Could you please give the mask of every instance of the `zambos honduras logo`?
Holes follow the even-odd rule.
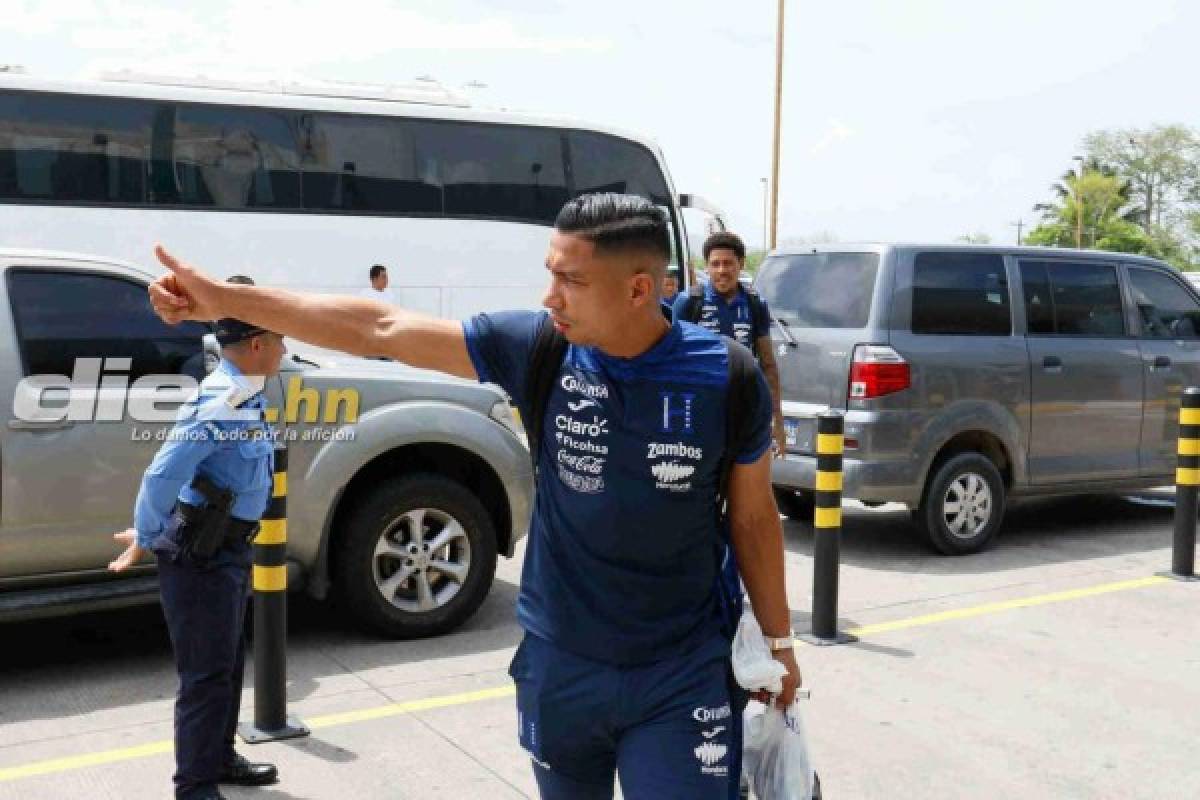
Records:
[[[693,749],[697,759],[706,766],[713,766],[722,760],[725,756],[727,752],[727,746],[710,742],[706,742]]]
[[[669,462],[665,463],[659,463],[652,466],[651,470],[654,476],[660,481],[669,483],[680,481],[691,476],[695,471],[695,467],[690,465],[684,465],[677,462]]]

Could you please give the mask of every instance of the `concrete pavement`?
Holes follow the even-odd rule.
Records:
[[[947,560],[911,539],[903,510],[847,508],[843,550],[841,628],[865,631],[859,644],[830,648],[799,647],[800,662],[813,695],[804,708],[812,747],[828,798],[1200,798],[1196,708],[1200,703],[1200,623],[1195,619],[1200,585],[1145,579],[1169,565],[1170,498],[1151,494],[1132,500],[1104,496],[1031,502],[1014,509],[995,550],[975,556]],[[512,614],[520,563],[501,564],[495,588],[479,614],[459,633],[415,643],[382,641],[349,627],[335,609],[303,602],[293,604],[289,659],[291,711],[315,727],[311,738],[242,748],[249,757],[277,761],[284,781],[268,789],[226,791],[231,798],[516,798],[536,796],[527,760],[516,744],[514,708],[506,668],[520,635]],[[158,798],[170,796],[170,718],[174,679],[160,613],[152,608],[8,627],[0,684],[0,798]],[[812,534],[807,525],[786,524],[789,589],[797,630],[808,627]]]

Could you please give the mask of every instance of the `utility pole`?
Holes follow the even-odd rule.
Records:
[[[1076,176],[1074,183],[1073,191],[1076,207],[1076,230],[1075,241],[1077,249],[1083,249],[1083,202],[1081,190],[1085,171],[1085,159],[1081,156],[1073,156],[1073,160],[1079,161],[1079,171]]]
[[[763,246],[764,254],[769,251],[768,244],[768,217],[769,213],[768,206],[769,200],[768,179],[762,176],[761,180],[763,196]]]
[[[770,185],[771,195],[769,249],[774,249],[777,242],[778,207],[779,197],[779,174],[783,63],[785,0],[778,0],[776,43],[775,94],[772,157],[772,171]]]
[[[1015,222],[1009,225],[1016,227],[1017,231],[1017,245],[1021,247],[1022,243],[1023,219],[1019,219]]]

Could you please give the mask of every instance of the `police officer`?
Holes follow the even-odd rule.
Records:
[[[182,407],[175,426],[144,475],[135,508],[134,527],[113,536],[127,549],[108,566],[115,573],[130,567],[150,551],[157,557],[161,598],[180,680],[175,709],[176,798],[213,800],[222,797],[218,783],[258,786],[277,781],[277,769],[272,765],[251,763],[233,750],[243,676],[244,652],[243,622],[247,605],[252,548],[250,542],[271,494],[273,440],[264,418],[264,378],[276,374],[285,349],[281,336],[234,319],[220,319],[215,330],[223,355],[215,371],[203,381],[196,396]]]

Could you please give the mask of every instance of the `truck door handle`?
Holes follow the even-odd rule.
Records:
[[[1062,372],[1062,361],[1058,356],[1048,355],[1043,358],[1043,369],[1048,372],[1057,373]]]
[[[1162,369],[1169,368],[1172,363],[1170,357],[1164,355],[1156,356],[1153,362],[1152,369]]]

